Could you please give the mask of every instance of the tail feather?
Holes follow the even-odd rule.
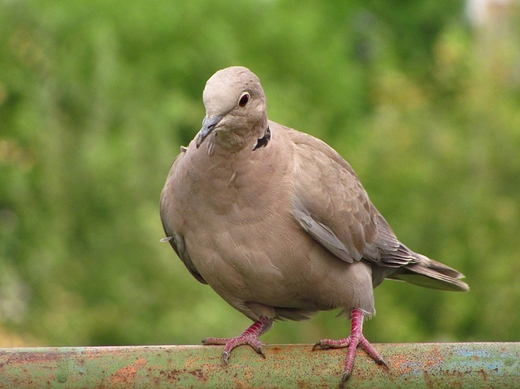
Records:
[[[459,280],[465,276],[456,270],[439,262],[430,259],[420,254],[414,253],[418,261],[401,267],[399,272],[390,276],[389,278],[405,281],[416,285],[434,289],[453,291],[469,291],[469,285]]]

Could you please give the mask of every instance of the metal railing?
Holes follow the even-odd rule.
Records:
[[[257,354],[249,347],[240,347],[234,350],[228,365],[223,365],[221,358],[222,346],[168,346],[25,348],[0,349],[0,388],[211,388],[335,388],[339,386],[347,350],[321,350],[311,351],[312,345],[269,345],[264,347],[266,359]],[[520,388],[520,343],[439,343],[411,344],[374,344],[387,363],[388,367],[377,365],[359,350],[352,376],[344,387],[372,388]]]

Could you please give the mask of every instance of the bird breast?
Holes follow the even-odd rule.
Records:
[[[176,212],[173,229],[184,237],[188,253],[195,267],[209,285],[227,301],[238,310],[246,302],[254,302],[270,306],[311,310],[328,309],[347,306],[349,297],[360,284],[368,284],[371,296],[370,270],[363,262],[353,266],[338,259],[301,229],[293,214],[292,160],[286,158],[284,166],[277,157],[277,150],[271,143],[268,147],[256,150],[245,157],[236,154],[220,161],[218,154],[209,155],[202,150],[190,147],[171,178],[175,184],[171,194]],[[261,164],[254,154],[264,152]],[[182,163],[187,163],[190,169],[183,168]]]

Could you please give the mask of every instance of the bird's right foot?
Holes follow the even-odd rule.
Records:
[[[273,320],[268,318],[262,318],[255,322],[240,335],[232,338],[207,338],[202,341],[203,345],[224,345],[224,349],[222,354],[223,362],[227,365],[232,349],[241,345],[249,345],[259,354],[265,359],[265,355],[262,348],[264,343],[259,340],[259,336],[268,331],[272,324]]]

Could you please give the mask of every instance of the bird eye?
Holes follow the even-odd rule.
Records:
[[[250,98],[250,94],[247,92],[246,92],[242,94],[239,100],[239,106],[241,107],[245,107],[248,102]]]

